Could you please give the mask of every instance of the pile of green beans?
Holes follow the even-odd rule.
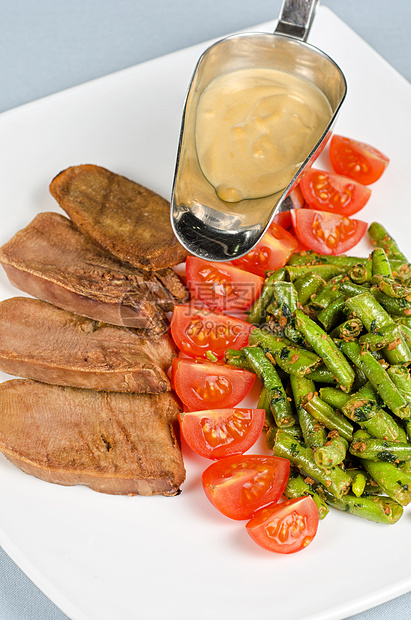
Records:
[[[310,494],[318,507],[320,518],[326,517],[330,506],[375,522],[390,524],[397,522],[403,513],[403,507],[411,503],[411,288],[411,266],[385,228],[375,222],[369,226],[368,234],[375,247],[368,258],[322,255],[309,251],[294,254],[284,268],[267,274],[260,296],[249,310],[248,321],[253,324],[248,346],[239,351],[226,350],[225,362],[255,372],[263,385],[258,406],[266,410],[266,441],[273,454],[288,459],[291,464],[291,475],[284,494],[290,498]]]

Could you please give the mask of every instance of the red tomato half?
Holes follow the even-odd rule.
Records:
[[[289,210],[287,211],[281,211],[274,216],[273,222],[279,225],[284,229],[289,230],[292,226],[291,215]],[[287,198],[290,198],[292,204],[292,208],[296,209],[304,207],[304,197],[298,184],[288,195]]]
[[[309,207],[318,210],[349,216],[354,214],[364,207],[371,195],[371,190],[366,186],[346,177],[316,169],[310,168],[300,182],[300,186],[306,201]]]
[[[289,230],[292,226],[291,215],[289,210],[285,211],[281,211],[275,215],[272,222],[278,225],[287,230]]]
[[[246,311],[259,295],[264,280],[256,275],[249,273],[230,264],[213,262],[190,256],[186,261],[187,284],[192,295],[211,308],[218,311]]]
[[[296,235],[303,245],[316,252],[324,254],[331,254],[335,255],[347,252],[359,242],[367,230],[367,224],[363,221],[349,218],[345,216],[309,209],[300,209],[292,212],[293,224]]]
[[[211,465],[203,472],[202,479],[203,488],[210,502],[225,516],[238,520],[249,519],[254,514],[256,510],[269,503],[278,501],[284,490],[288,480],[290,464],[288,460],[280,457],[270,456],[245,455],[225,458]]]
[[[227,348],[240,349],[247,345],[250,331],[254,327],[245,321],[226,315],[212,312],[206,308],[199,308],[192,304],[176,305],[172,316],[170,328],[173,339],[179,350],[191,357],[199,357],[206,358],[208,350],[215,355],[221,361]]]
[[[389,158],[381,152],[370,145],[345,137],[338,135],[334,135],[331,140],[329,153],[332,166],[336,172],[351,178],[365,185],[373,183],[380,178],[389,162]]]
[[[233,260],[232,264],[254,274],[264,277],[267,270],[272,271],[276,270],[284,266],[299,244],[294,237],[286,230],[276,223],[272,223],[269,230],[252,250],[244,256],[238,259]]]
[[[247,531],[255,542],[265,549],[278,553],[289,554],[303,549],[311,543],[316,534],[319,520],[318,510],[314,501],[310,495],[289,500],[279,504],[271,504],[257,511],[246,525]]]
[[[242,454],[250,448],[256,442],[262,431],[265,418],[265,409],[227,408],[225,409],[205,410],[201,411],[180,413],[179,417],[182,434],[186,442],[192,450],[201,456],[212,459],[220,459],[232,455]]]
[[[187,359],[175,358],[173,361],[171,374],[173,387],[179,397],[189,410],[196,411],[213,408],[230,408],[235,406],[243,400],[252,388],[255,380],[255,374],[248,371],[217,363],[196,361]]]

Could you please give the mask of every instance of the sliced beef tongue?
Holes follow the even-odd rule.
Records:
[[[31,223],[0,248],[0,260],[12,284],[28,294],[80,315],[111,324],[149,330],[154,334],[163,333],[167,328],[165,312],[171,309],[175,303],[181,303],[154,274],[131,266],[121,262],[97,246],[79,231],[69,219],[57,213],[45,212],[37,215]],[[178,276],[173,272],[170,279],[173,283]]]
[[[51,384],[107,391],[160,393],[170,390],[170,383],[165,371],[169,367],[174,352],[166,334],[148,346],[148,340],[131,330],[98,322],[69,312],[37,299],[17,297],[0,302],[0,370],[10,374]]]
[[[166,311],[170,311],[175,304],[185,304],[189,299],[189,295],[187,287],[183,283],[177,274],[173,269],[168,268],[154,272],[154,274],[157,279],[165,288],[171,296],[172,300],[172,307],[164,305],[161,300],[158,301],[159,305]]]
[[[151,270],[160,270],[183,262],[188,253],[178,241],[171,227],[169,202],[149,189],[122,176],[97,165],[86,164],[67,168],[55,177],[50,184],[50,192],[79,229],[96,243],[121,260],[128,262],[136,267]]]
[[[159,395],[106,392],[55,386],[24,379],[16,379],[0,384],[0,451],[15,465],[25,472],[43,480],[64,485],[85,485],[96,491],[113,494],[132,495],[176,495],[185,477],[185,471],[178,439],[174,433],[179,408],[172,394],[168,392]]]

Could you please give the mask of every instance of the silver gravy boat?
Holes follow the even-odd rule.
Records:
[[[275,33],[254,33],[238,34],[222,39],[208,48],[199,59],[190,84],[184,107],[171,200],[171,220],[174,231],[181,244],[192,254],[204,259],[215,261],[228,261],[243,256],[257,244],[278,212],[289,209],[291,202],[287,196],[302,174],[311,165],[322,149],[331,133],[331,129],[345,97],[347,88],[345,78],[341,70],[332,59],[320,50],[305,42],[309,32],[319,0],[284,0]],[[196,149],[195,131],[198,102],[205,88],[219,75],[236,70],[255,67],[265,67],[281,70],[309,81],[321,90],[331,106],[332,115],[320,138],[284,189],[273,195],[230,203],[220,200],[214,188],[205,177],[200,167]]]

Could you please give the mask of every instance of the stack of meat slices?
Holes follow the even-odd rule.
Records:
[[[0,248],[0,260],[11,283],[35,298],[17,297],[0,302],[0,370],[23,378],[0,384],[0,451],[12,462],[26,472],[48,481],[66,485],[83,484],[97,491],[116,494],[175,495],[186,476],[179,443],[177,419],[180,407],[171,391],[167,371],[176,352],[168,334],[167,313],[188,299],[186,288],[171,267],[182,262],[187,255],[171,230],[168,202],[144,187],[98,166],[84,165],[67,168],[51,182],[50,191],[70,218],[51,212],[38,214],[31,223]]]

